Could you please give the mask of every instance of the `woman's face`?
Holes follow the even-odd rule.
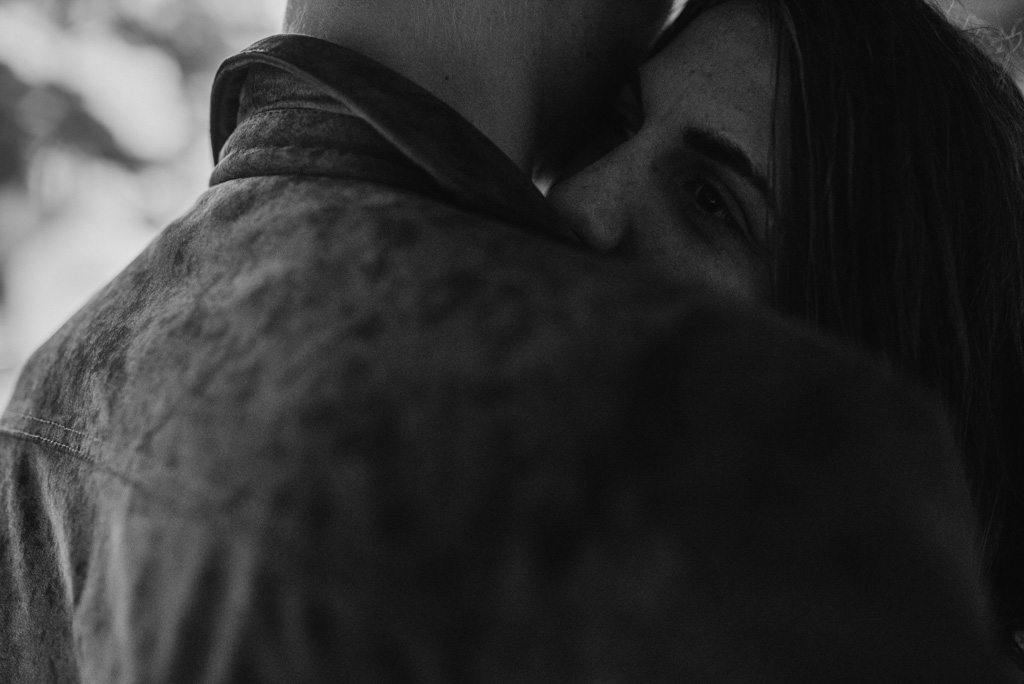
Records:
[[[646,64],[639,75],[644,121],[637,132],[596,162],[562,178],[552,188],[549,197],[580,237],[592,247],[648,266],[673,280],[705,280],[725,291],[753,300],[768,300],[766,241],[773,227],[777,192],[771,172],[784,173],[786,159],[772,159],[773,149],[787,150],[786,141],[775,134],[788,128],[788,116],[774,104],[789,99],[783,88],[776,99],[776,53],[773,30],[754,4],[739,0],[714,7],[696,18],[674,41]]]

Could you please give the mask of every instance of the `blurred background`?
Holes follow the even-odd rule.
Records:
[[[126,265],[168,222],[185,211],[205,188],[212,164],[207,134],[209,91],[214,73],[222,60],[259,38],[279,31],[286,0],[0,0],[0,407],[5,406],[18,370],[28,355],[96,291]],[[945,0],[939,0],[957,21],[982,23],[999,28],[1006,37],[1000,47],[1009,53],[1020,47],[1024,36],[1024,0]]]
[[[6,404],[19,368],[27,356],[95,292],[125,266],[171,220],[185,211],[205,188],[213,164],[208,140],[209,91],[216,69],[224,59],[260,38],[279,31],[286,0],[0,0],[0,407]]]

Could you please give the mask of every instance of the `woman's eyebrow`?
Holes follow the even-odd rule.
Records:
[[[683,142],[689,148],[729,168],[752,183],[763,195],[770,208],[774,208],[774,193],[765,175],[757,170],[747,154],[738,145],[712,130],[704,128],[688,127],[683,131]]]

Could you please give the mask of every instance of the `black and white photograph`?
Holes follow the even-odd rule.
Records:
[[[0,684],[1024,684],[1024,0],[0,0]]]

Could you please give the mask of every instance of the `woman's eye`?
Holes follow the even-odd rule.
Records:
[[[742,214],[738,211],[736,206],[719,186],[712,181],[697,177],[683,187],[683,209],[690,221],[688,225],[702,234],[709,242],[716,242],[728,238],[738,238],[748,243],[752,248],[756,248],[756,243],[752,238]]]
[[[727,204],[719,192],[709,183],[701,181],[694,184],[693,191],[693,197],[694,201],[701,210],[708,214],[720,219],[725,219],[729,218]]]
[[[677,200],[674,204],[682,227],[692,231],[710,245],[724,245],[738,242],[758,255],[763,247],[754,224],[750,223],[746,207],[728,182],[722,181],[714,170],[680,164],[677,180],[671,187],[671,191]]]

